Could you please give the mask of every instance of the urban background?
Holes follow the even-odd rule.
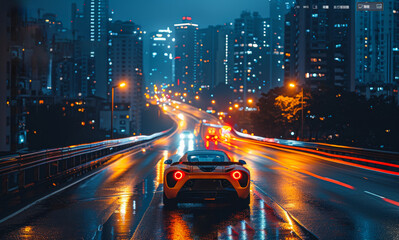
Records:
[[[85,0],[83,5],[73,3],[70,9],[59,9],[72,12],[70,22],[62,22],[55,13],[49,13],[44,9],[37,9],[37,15],[28,14],[25,6],[14,1],[3,3],[0,14],[0,153],[10,153],[96,141],[114,137],[122,137],[144,134],[157,130],[148,126],[152,115],[160,112],[148,102],[169,99],[178,100],[198,107],[241,131],[267,137],[315,141],[393,150],[399,150],[399,93],[399,1],[385,0],[381,11],[361,11],[356,9],[356,0],[300,0],[296,1],[276,0],[265,1],[266,17],[255,11],[244,11],[229,22],[200,27],[192,16],[176,16],[176,24],[169,26],[160,24],[158,31],[147,32],[138,22],[114,19],[114,10],[109,8],[109,0]],[[114,115],[111,135],[111,103],[114,99]]]

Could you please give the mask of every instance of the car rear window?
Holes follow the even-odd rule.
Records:
[[[229,162],[229,159],[223,155],[221,154],[197,154],[193,155],[188,155],[187,158],[188,162]]]

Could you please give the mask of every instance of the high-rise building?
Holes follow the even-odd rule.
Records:
[[[73,87],[77,92],[74,94],[79,97],[91,96],[95,96],[106,99],[109,92],[109,83],[107,80],[107,44],[110,15],[108,0],[84,0],[83,14],[74,3],[72,6],[72,29],[74,36],[75,45],[74,47],[75,70],[74,82],[77,84]]]
[[[235,19],[234,26],[234,77],[231,84],[234,89],[234,92],[241,93],[241,97],[245,100],[247,95],[257,95],[268,90],[270,85],[270,81],[269,76],[270,68],[268,60],[268,37],[270,25],[269,20],[260,16],[256,11],[252,14],[249,12],[243,12],[239,18]]]
[[[36,37],[37,42],[31,41],[25,41],[27,36],[31,36],[26,25],[25,9],[21,8],[18,1],[11,1],[9,2],[4,2],[0,10],[0,46],[0,143],[0,152],[15,152],[27,146],[26,137],[27,133],[26,128],[26,116],[27,118],[26,106],[28,102],[25,98],[30,98],[32,92],[28,90],[34,88],[40,91],[42,88],[41,81],[36,81],[32,82],[32,69],[34,68],[35,72],[35,76],[39,76],[43,72],[48,73],[48,69],[44,69],[37,65],[27,64],[29,62],[34,64],[41,63],[40,61],[46,61],[46,53],[41,59],[30,57],[34,50],[30,48],[35,46],[35,53],[41,53],[42,46],[40,40]],[[36,35],[40,37],[40,31],[36,31]],[[31,86],[38,82],[37,86]]]
[[[341,86],[350,91],[354,91],[354,41],[355,43],[354,20],[355,6],[352,0],[339,0],[335,1],[321,0],[298,0],[295,10],[288,13],[286,24],[290,24],[290,30],[286,32],[287,42],[291,42],[291,46],[286,46],[285,54],[286,58],[285,61],[289,61],[290,67],[286,69],[286,77],[285,81],[296,81],[302,84],[306,83],[316,88],[319,84]]]
[[[157,84],[155,85],[170,84],[174,83],[173,71],[174,53],[174,44],[175,40],[172,31],[168,28],[166,29],[161,29],[157,31],[150,34],[150,43],[149,50],[150,48],[149,57],[149,71],[148,76],[146,76],[147,81],[150,85]]]
[[[199,44],[197,35],[198,25],[193,23],[191,17],[182,17],[182,23],[176,24],[174,25],[175,29],[175,85],[182,88],[193,85],[195,88],[198,84],[197,78],[198,74],[197,70],[198,66],[198,56]]]
[[[392,46],[393,54],[393,73],[394,81],[396,85],[399,85],[399,2],[394,0],[393,5],[393,11],[392,11],[394,15],[393,18],[394,25],[393,34],[393,42]],[[399,92],[398,94],[398,104],[399,102]]]
[[[385,0],[383,10],[381,11],[356,11],[356,86],[357,90],[367,95],[376,94],[393,95],[395,89],[394,85],[399,83],[399,78],[397,69],[399,64],[398,59],[398,32],[399,28],[398,15],[397,11],[399,3],[393,0]],[[394,5],[396,3],[396,9]]]
[[[210,26],[206,28],[198,30],[199,47],[198,64],[199,62],[198,71],[198,82],[202,88],[213,88],[221,84],[228,84],[232,81],[233,53],[233,40],[234,36],[232,23],[228,24],[215,26]]]
[[[126,135],[130,136],[141,132],[141,125],[143,101],[143,38],[144,32],[140,26],[130,21],[124,22],[120,21],[116,21],[111,24],[110,35],[108,42],[109,49],[108,66],[108,78],[112,86],[117,85],[122,82],[126,82],[126,88],[115,88],[115,119],[114,132],[120,135]],[[117,114],[121,111],[128,112],[128,114]]]
[[[7,29],[11,29],[11,19],[12,15],[10,13],[11,9],[10,2],[7,1],[0,9],[0,42],[3,44],[0,44],[0,152],[9,152],[11,149],[11,139],[10,116],[11,112],[10,105],[10,82],[8,81],[9,75],[9,70],[10,58],[9,49],[11,36],[12,32],[7,31]]]
[[[284,49],[285,43],[284,36],[285,20],[285,16],[295,4],[296,1],[290,0],[269,0],[269,12],[270,20],[269,25],[271,34],[268,37],[267,42],[268,40],[267,48],[270,53],[268,63],[270,64],[269,69],[269,88],[279,87],[283,85],[284,77]]]
[[[46,51],[46,55],[48,55],[48,62],[49,74],[43,80],[43,85],[42,92],[47,95],[51,95],[63,97],[72,97],[71,84],[73,77],[73,49],[72,32],[64,27],[61,21],[58,20],[55,14],[47,13],[41,16],[37,19],[34,19],[28,22],[28,29],[32,34],[36,34],[39,32],[43,35],[44,40],[42,45]]]
[[[299,78],[296,74],[296,65],[295,65],[297,61],[295,53],[296,49],[295,44],[298,28],[296,21],[296,10],[293,6],[288,14],[287,12],[285,17],[284,36],[284,46],[286,46],[284,49],[284,82],[297,81],[295,80]]]

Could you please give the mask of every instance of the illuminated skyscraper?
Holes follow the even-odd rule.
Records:
[[[199,65],[198,70],[198,81],[203,89],[206,88],[213,88],[220,84],[229,84],[232,79],[233,55],[233,43],[234,39],[232,23],[228,24],[215,26],[210,26],[206,28],[198,30],[199,46],[199,52],[198,61]]]
[[[173,72],[174,50],[174,44],[175,40],[172,31],[168,28],[166,29],[161,29],[157,31],[150,34],[149,71],[147,78],[147,82],[151,85],[155,84],[159,85],[164,84],[174,84]]]
[[[289,60],[289,67],[286,68],[286,76],[285,81],[297,81],[301,84],[306,83],[315,88],[320,85],[340,86],[350,91],[354,91],[354,71],[355,67],[354,58],[354,41],[355,43],[354,20],[355,4],[350,0],[338,0],[334,1],[324,0],[299,0],[294,10],[287,14],[286,23],[290,25],[286,27],[286,42],[291,44],[285,47],[285,53],[286,57],[285,61]]]
[[[371,94],[376,94],[393,95],[393,84],[399,84],[399,73],[398,68],[399,62],[398,37],[399,23],[398,18],[399,2],[392,0],[385,0],[384,3],[383,11],[356,11],[356,79],[357,89],[362,92],[366,93],[367,97]]]
[[[256,11],[252,14],[249,12],[243,12],[239,18],[235,19],[234,26],[234,77],[231,83],[235,93],[241,93],[242,97],[245,99],[247,95],[257,95],[268,90],[270,83],[269,75],[270,67],[268,63],[269,55],[267,46],[271,44],[268,41],[270,25],[269,20],[265,18],[262,18]]]
[[[75,48],[74,58],[76,62],[75,63],[74,89],[76,97],[95,96],[106,99],[109,91],[109,82],[107,82],[107,44],[108,32],[110,16],[108,0],[85,0],[84,3],[83,12],[77,8],[75,3],[72,6],[72,29],[74,34]]]
[[[175,80],[175,84],[183,88],[192,85],[197,86],[198,84],[197,80],[198,56],[199,44],[197,36],[198,25],[192,23],[191,17],[182,17],[182,23],[176,24],[174,25],[175,29]]]
[[[283,60],[284,56],[284,32],[285,16],[295,4],[296,1],[290,0],[269,0],[270,22],[269,21],[271,34],[269,38],[268,49],[270,53],[268,63],[270,64],[269,69],[269,89],[282,86],[284,78],[284,64]]]
[[[129,114],[115,114],[116,119],[114,127],[115,131],[121,135],[130,135],[141,133],[141,124],[143,101],[143,38],[144,32],[140,26],[130,21],[125,22],[119,21],[114,21],[111,26],[108,41],[109,51],[109,55],[107,63],[108,75],[109,82],[113,86],[123,82],[127,83],[125,88],[115,88],[115,110],[127,112]]]

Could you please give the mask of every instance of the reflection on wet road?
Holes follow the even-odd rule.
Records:
[[[135,233],[134,239],[300,239],[292,229],[291,223],[277,216],[272,208],[266,204],[266,202],[253,193],[251,193],[251,203],[249,207],[245,208],[238,208],[228,204],[180,204],[177,209],[170,210],[163,207],[162,200],[162,189],[158,190],[151,205]],[[156,226],[156,229],[148,227],[150,225]]]

